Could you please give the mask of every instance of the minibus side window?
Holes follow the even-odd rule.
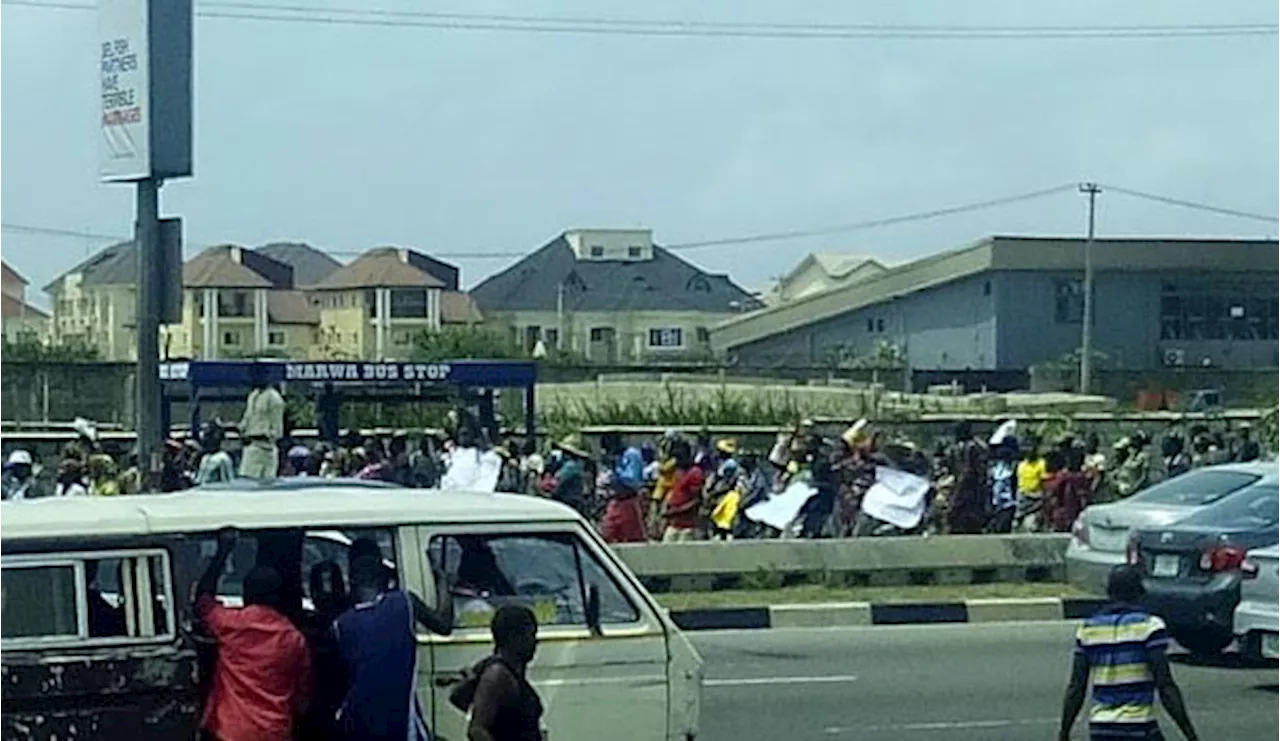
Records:
[[[131,552],[69,553],[46,557],[19,557],[3,564],[3,614],[0,618],[3,638],[8,648],[51,643],[110,642],[172,637],[175,630],[169,571],[163,552]]]
[[[4,568],[0,588],[3,594],[0,621],[0,634],[5,639],[25,638],[78,637],[80,633],[76,567],[71,563],[52,565],[39,565]]]
[[[455,628],[487,628],[494,611],[503,604],[521,604],[533,610],[540,624],[546,626],[586,626],[585,601],[589,588],[595,587],[600,594],[601,622],[605,624],[631,623],[640,620],[640,614],[605,569],[573,533],[490,534],[434,536],[428,544],[428,555],[433,571],[447,576],[453,586]]]

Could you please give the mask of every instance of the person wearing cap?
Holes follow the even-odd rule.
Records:
[[[25,450],[15,450],[8,457],[2,485],[3,499],[7,501],[18,501],[26,498],[30,491],[33,480],[33,460],[31,454]]]
[[[248,397],[239,429],[244,446],[240,464],[240,477],[256,479],[272,479],[278,474],[279,462],[278,442],[285,434],[284,423],[285,403],[281,394],[267,382],[267,364],[255,361],[249,368],[250,380],[253,387]]]

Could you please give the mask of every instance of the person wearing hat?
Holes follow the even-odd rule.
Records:
[[[562,461],[556,471],[551,496],[555,500],[573,508],[581,514],[585,514],[585,492],[584,463],[591,456],[582,447],[578,435],[569,435],[557,443],[555,447],[562,455]]]
[[[31,454],[25,450],[14,450],[9,456],[5,465],[5,470],[2,487],[3,499],[7,501],[18,501],[26,498],[30,491],[33,480],[33,460]]]

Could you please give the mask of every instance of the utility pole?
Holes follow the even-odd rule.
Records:
[[[1087,228],[1084,250],[1084,270],[1080,371],[1079,394],[1090,394],[1092,369],[1094,308],[1093,304],[1094,284],[1093,252],[1094,246],[1096,196],[1103,191],[1096,183],[1087,182],[1079,185],[1079,192],[1088,195]]]
[[[161,467],[162,447],[166,431],[162,430],[162,397],[159,373],[159,335],[166,278],[159,229],[159,192],[162,181],[158,178],[147,178],[136,181],[136,203],[135,242],[138,264],[138,283],[136,300],[137,354],[136,397],[138,466],[143,475],[144,492],[155,482]]]

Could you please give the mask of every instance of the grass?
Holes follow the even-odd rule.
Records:
[[[956,601],[970,599],[1087,597],[1091,595],[1064,583],[991,583],[993,584],[833,588],[815,585],[807,585],[768,590],[729,590],[710,592],[679,592],[654,595],[660,604],[674,610],[727,607],[738,607],[839,602],[923,602]]]

